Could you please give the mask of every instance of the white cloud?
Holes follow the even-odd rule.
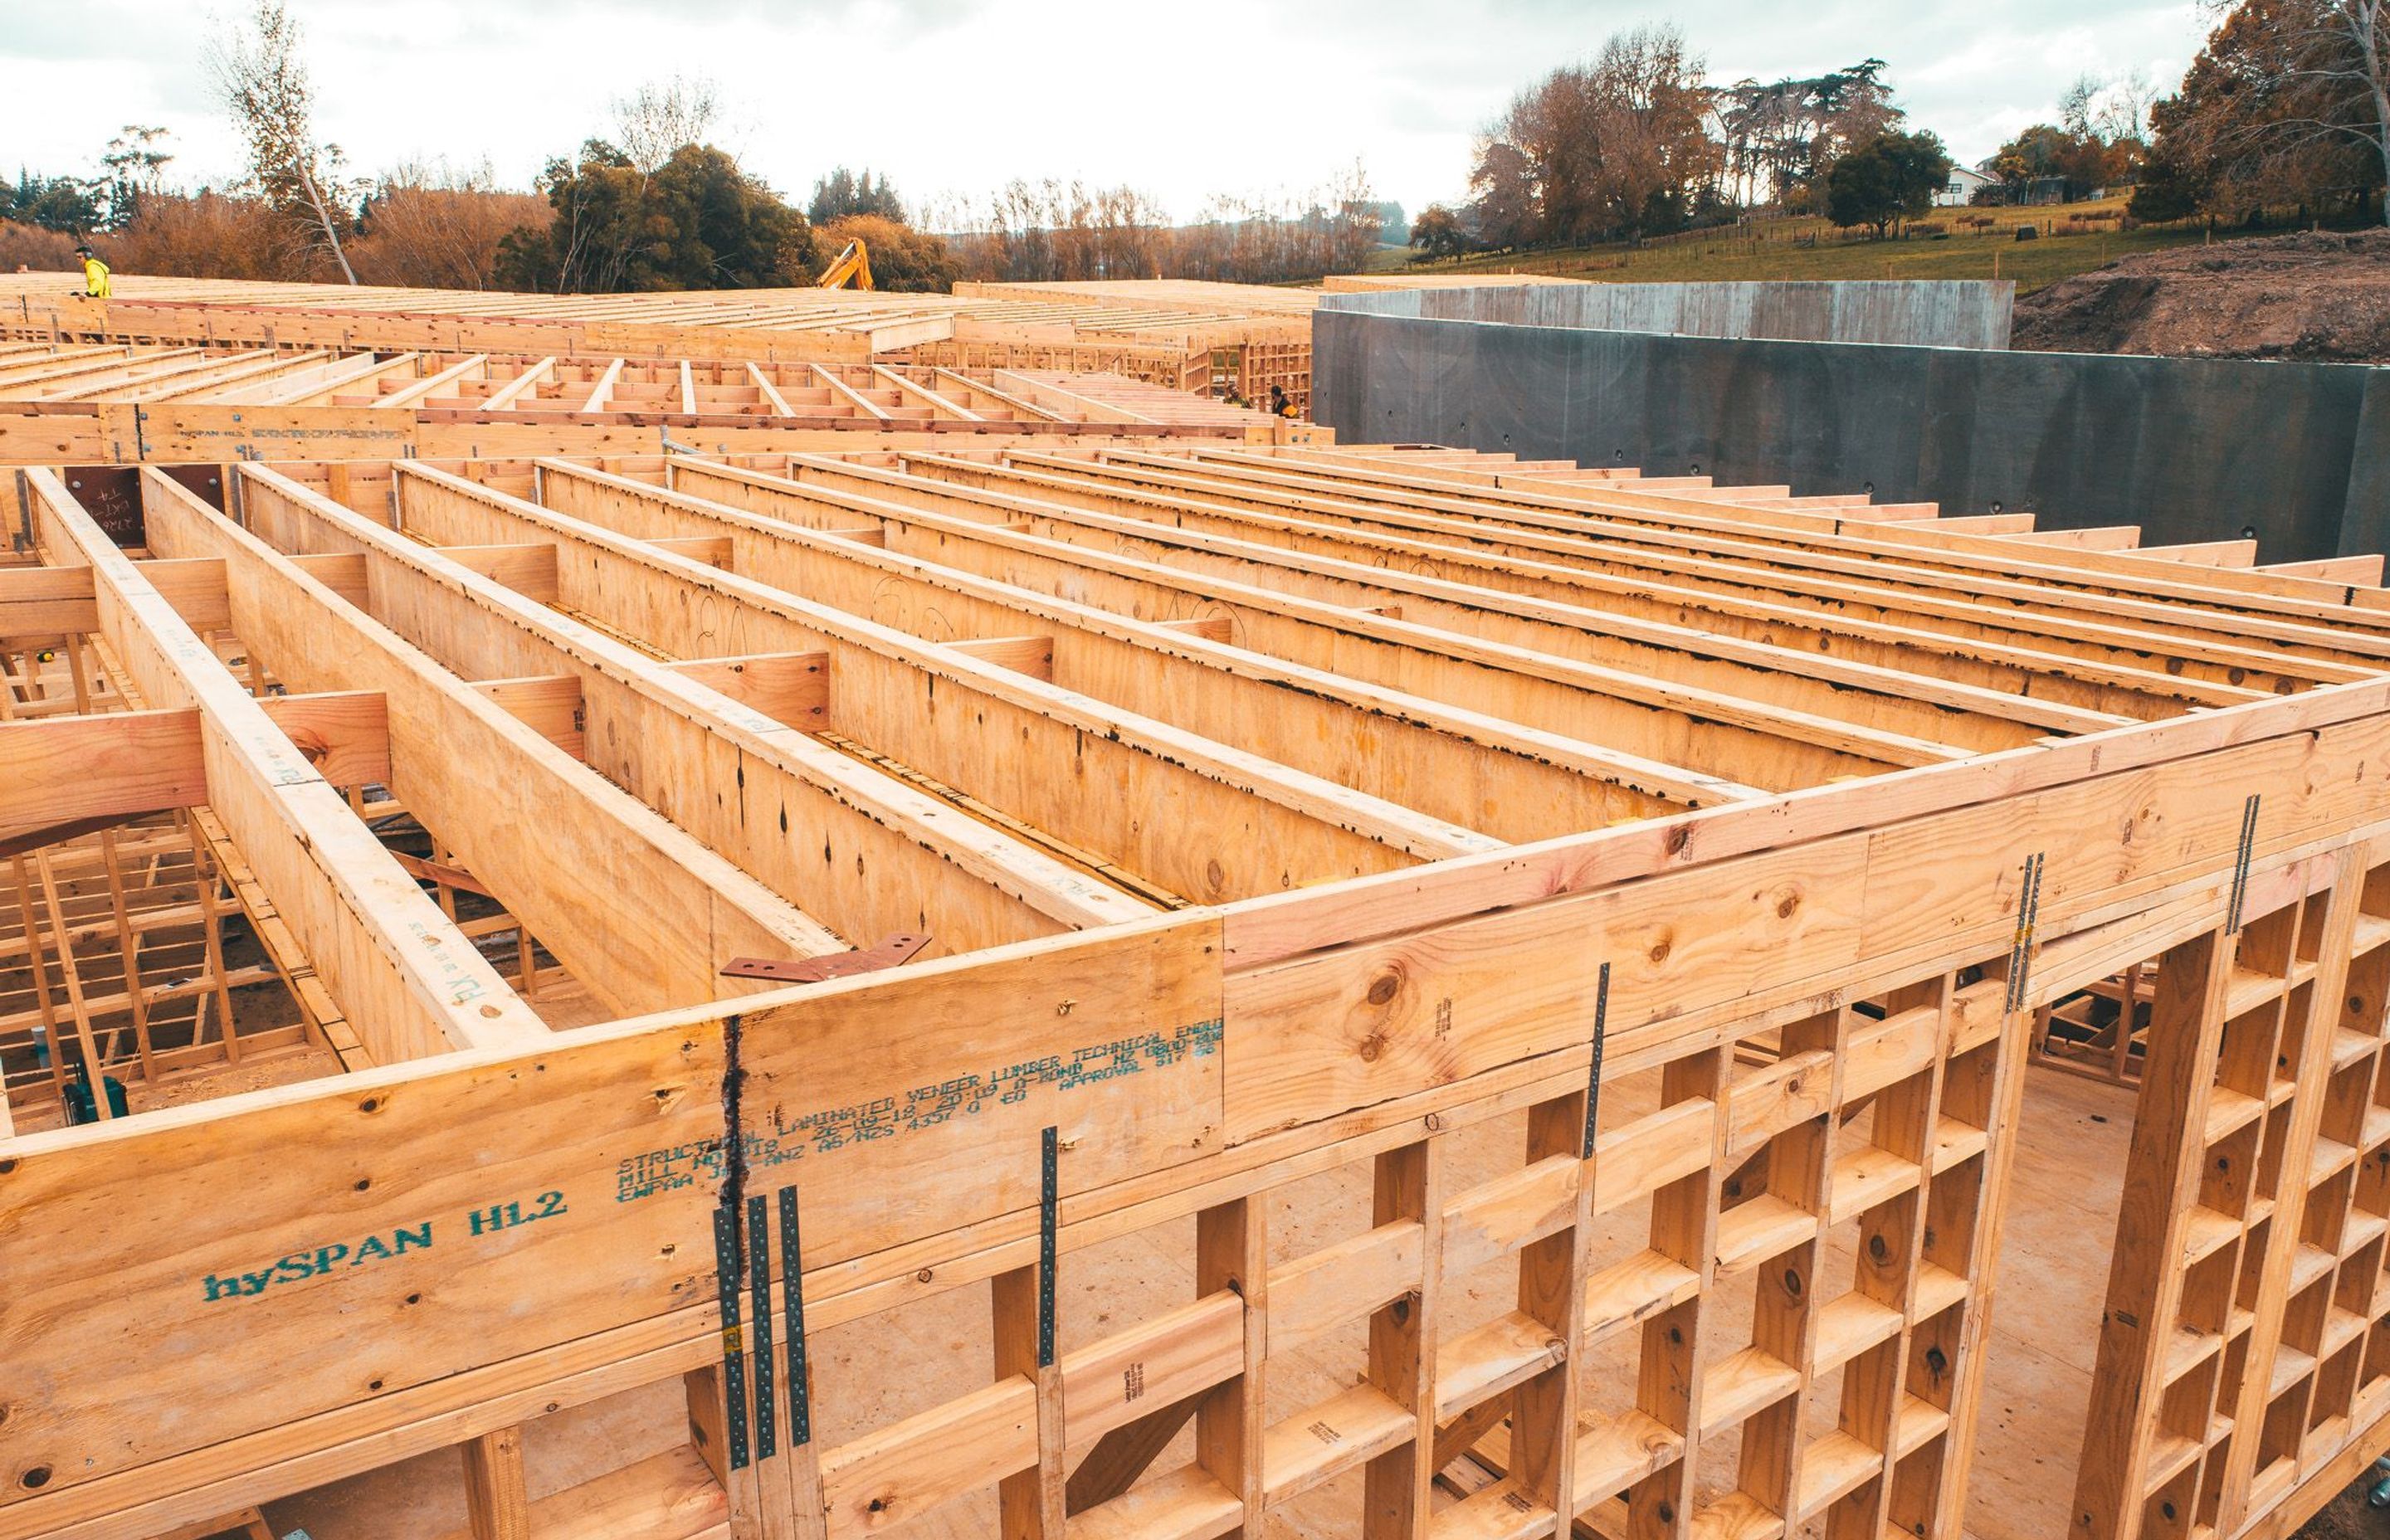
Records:
[[[2018,126],[2046,117],[2076,73],[2144,71],[2163,91],[2178,80],[2204,32],[2192,3],[2022,0],[1996,10],[1934,0],[1899,6],[1827,0],[1796,7],[1749,0],[1663,11],[1626,5],[1502,0],[1470,7],[1440,0],[1215,0],[1201,5],[1084,0],[290,0],[307,28],[322,132],[368,172],[415,159],[491,166],[515,185],[609,122],[610,99],[673,72],[711,75],[723,88],[726,142],[782,192],[800,196],[831,165],[873,166],[916,200],[985,191],[1016,175],[1133,184],[1186,215],[1210,194],[1307,188],[1361,157],[1380,191],[1413,209],[1463,190],[1471,133],[1544,69],[1590,53],[1612,30],[1674,16],[1720,79],[1807,73],[1878,57],[1917,125],[1939,131],[1963,160],[1982,158]],[[181,179],[221,181],[238,171],[238,144],[209,102],[201,59],[210,18],[187,0],[0,0],[0,169],[87,173],[123,123],[162,123],[174,133]]]

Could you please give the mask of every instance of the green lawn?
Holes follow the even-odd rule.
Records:
[[[1637,249],[1618,244],[1472,256],[1455,262],[1410,264],[1407,249],[1382,249],[1374,271],[1510,272],[1632,282],[1754,279],[2011,278],[2025,293],[2127,255],[2199,242],[2204,236],[2196,226],[2143,227],[2120,234],[2113,222],[2125,201],[2121,199],[2039,209],[1940,209],[1920,225],[1940,225],[1947,234],[1941,238],[1912,233],[1882,241],[1842,232],[1817,217],[1760,220],[1746,229],[1706,231],[1649,242]],[[2041,239],[2015,241],[2015,225],[2028,221],[2046,229]],[[1956,225],[1958,217],[1989,217],[1995,225],[1983,234]],[[2108,216],[2106,223],[2076,223],[2071,234],[2069,215]]]

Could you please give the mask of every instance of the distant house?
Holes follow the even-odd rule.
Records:
[[[1935,205],[1943,207],[1960,207],[1968,205],[1977,188],[1994,184],[1998,179],[1973,168],[1953,165],[1946,187],[1933,199]]]

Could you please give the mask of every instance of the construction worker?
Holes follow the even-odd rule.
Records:
[[[1286,394],[1281,385],[1274,383],[1270,388],[1268,409],[1270,416],[1291,419],[1298,417],[1299,414],[1293,404]]]
[[[112,286],[110,271],[107,264],[99,260],[88,245],[79,245],[75,253],[82,259],[85,276],[85,294],[89,297],[107,299],[112,296]]]

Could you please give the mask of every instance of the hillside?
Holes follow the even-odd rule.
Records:
[[[1762,219],[1744,226],[1699,231],[1642,243],[1484,254],[1452,262],[1409,264],[1403,249],[1389,249],[1380,266],[1434,272],[1511,272],[1633,282],[1755,279],[2011,278],[2025,294],[2119,259],[2197,243],[2203,237],[2199,229],[2176,225],[2121,229],[2124,199],[2118,198],[2060,207],[1934,210],[1934,215],[1887,241],[1844,232],[1816,217]],[[2021,242],[2015,238],[2017,225],[2031,223],[2042,238]]]
[[[2381,363],[2390,363],[2390,229],[2357,233],[2303,233],[2138,255],[2067,279],[2019,301],[2012,344],[2019,349]]]

